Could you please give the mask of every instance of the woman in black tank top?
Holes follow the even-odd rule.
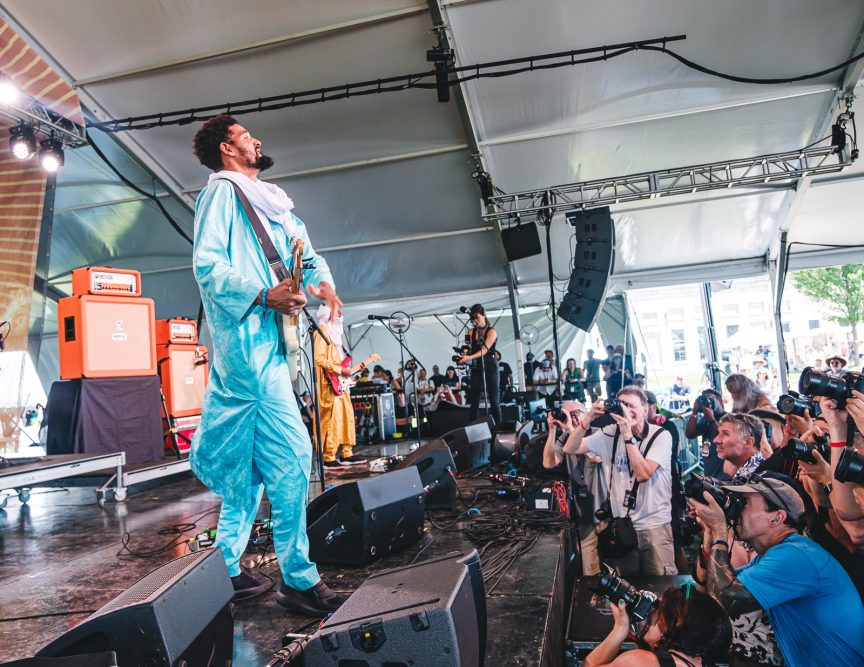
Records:
[[[475,304],[469,311],[471,321],[473,325],[469,339],[471,351],[468,355],[463,355],[459,360],[460,364],[471,363],[470,386],[466,397],[470,406],[470,418],[473,422],[478,418],[480,398],[485,391],[489,412],[494,418],[496,424],[501,422],[499,399],[499,371],[495,350],[497,339],[497,332],[490,325],[482,304]]]
[[[623,601],[617,606],[611,603],[615,624],[609,635],[586,657],[582,667],[598,667],[602,665],[637,667],[713,667],[717,660],[724,660],[730,646],[732,634],[731,625],[726,612],[714,599],[690,585],[685,588],[672,587],[666,590],[660,598],[659,603],[650,616],[639,628],[639,641],[646,649],[636,649],[619,654],[620,648],[631,630],[630,619]]]

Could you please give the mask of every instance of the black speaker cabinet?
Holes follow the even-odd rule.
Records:
[[[442,439],[437,439],[419,448],[404,458],[395,469],[400,470],[413,466],[417,468],[421,481],[426,492],[426,504],[429,509],[448,509],[452,508],[456,498],[457,490],[455,479],[456,466],[450,449]]]
[[[184,556],[165,564],[142,578],[130,588],[74,628],[43,648],[36,656],[50,658],[108,651],[116,652],[118,667],[173,667],[180,664],[226,666],[231,664],[233,648],[233,589],[221,549],[210,549]]]
[[[482,667],[485,657],[486,635],[486,605],[485,590],[477,551],[466,556],[454,554],[375,574],[368,578],[316,633],[307,646],[304,654],[306,667],[332,667],[338,665],[357,667],[384,665],[395,667]]]
[[[542,249],[538,230],[535,222],[531,222],[512,226],[501,231],[501,238],[507,259],[511,262],[528,257],[538,255],[542,253]]]
[[[423,486],[417,467],[410,467],[331,488],[311,501],[307,508],[307,531],[310,547],[310,560],[322,564],[362,565],[403,549],[419,540],[423,533],[425,505]]]
[[[614,224],[608,207],[566,214],[567,222],[573,226],[577,242],[574,250],[573,265],[567,293],[559,304],[558,315],[564,320],[586,331],[591,328],[603,304],[609,276],[612,270],[614,261]]]
[[[488,422],[482,420],[446,434],[441,438],[450,449],[458,472],[463,472],[490,465],[493,435]]]

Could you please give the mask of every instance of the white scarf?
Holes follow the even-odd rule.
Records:
[[[343,349],[343,317],[337,317],[332,321],[329,320],[330,314],[330,308],[325,304],[321,304],[318,309],[317,314],[318,323],[328,334],[330,339],[336,347],[340,361],[344,358]]]
[[[222,170],[209,175],[208,183],[212,183],[216,179],[228,179],[238,185],[246,195],[250,203],[258,214],[265,228],[269,232],[268,219],[281,224],[289,240],[297,235],[297,227],[291,212],[295,205],[284,190],[274,184],[259,180],[252,180],[240,172],[228,170]]]

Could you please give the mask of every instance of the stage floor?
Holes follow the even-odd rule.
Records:
[[[108,502],[103,510],[97,506],[91,488],[34,489],[27,506],[13,499],[0,515],[0,583],[0,662],[29,656],[114,598],[155,567],[188,552],[184,540],[198,531],[185,532],[180,543],[171,535],[159,533],[177,524],[194,521],[200,530],[216,525],[220,500],[188,473],[130,494],[126,503]],[[559,531],[541,534],[533,549],[519,558],[498,583],[488,600],[488,641],[486,665],[561,665],[563,660],[565,610],[563,533]],[[279,648],[284,633],[311,630],[307,617],[290,615],[275,603],[272,592],[238,604],[235,625],[234,666],[264,665]],[[322,577],[336,590],[350,595],[372,572],[409,563],[425,547],[422,558],[474,548],[461,531],[441,532],[427,522],[425,538],[411,548],[362,568],[321,567]],[[488,479],[461,480],[464,495],[470,500],[477,485],[488,485]],[[130,550],[140,552],[162,551],[137,558],[122,552],[121,537],[128,532]],[[280,579],[275,561],[268,562],[269,552],[260,570]],[[246,553],[244,564],[252,567],[261,562],[262,553]],[[265,499],[259,516],[266,518],[269,508]],[[366,449],[364,455],[377,455],[378,449]],[[351,481],[350,477],[332,481]]]

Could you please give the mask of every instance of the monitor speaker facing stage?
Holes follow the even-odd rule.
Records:
[[[233,647],[233,589],[221,549],[210,549],[191,554],[169,562],[143,577],[130,588],[75,627],[42,649],[36,656],[50,658],[109,651],[116,652],[118,667],[138,667],[142,665],[169,667],[181,664],[196,665],[227,666],[231,664]]]
[[[477,551],[466,555],[454,554],[375,574],[365,581],[313,636],[304,653],[306,667],[387,665],[395,667],[482,667],[485,657],[486,635],[486,604],[485,589]]]
[[[311,561],[321,564],[362,565],[403,549],[422,538],[426,505],[423,486],[417,467],[411,466],[403,469],[331,488],[311,501],[307,508],[307,529]]]
[[[586,331],[590,329],[602,307],[610,274],[614,263],[614,224],[608,207],[566,214],[567,222],[574,227],[574,232],[577,240],[573,260],[573,267],[566,294],[559,305],[558,314],[564,320]]]
[[[484,419],[446,434],[441,438],[450,449],[458,472],[464,472],[489,465],[491,461],[493,435],[488,422]]]
[[[437,439],[427,444],[422,446],[404,458],[395,469],[400,470],[413,466],[417,468],[423,486],[426,491],[426,504],[429,509],[451,509],[455,502],[457,491],[455,478],[456,466],[450,449],[443,439]]]

